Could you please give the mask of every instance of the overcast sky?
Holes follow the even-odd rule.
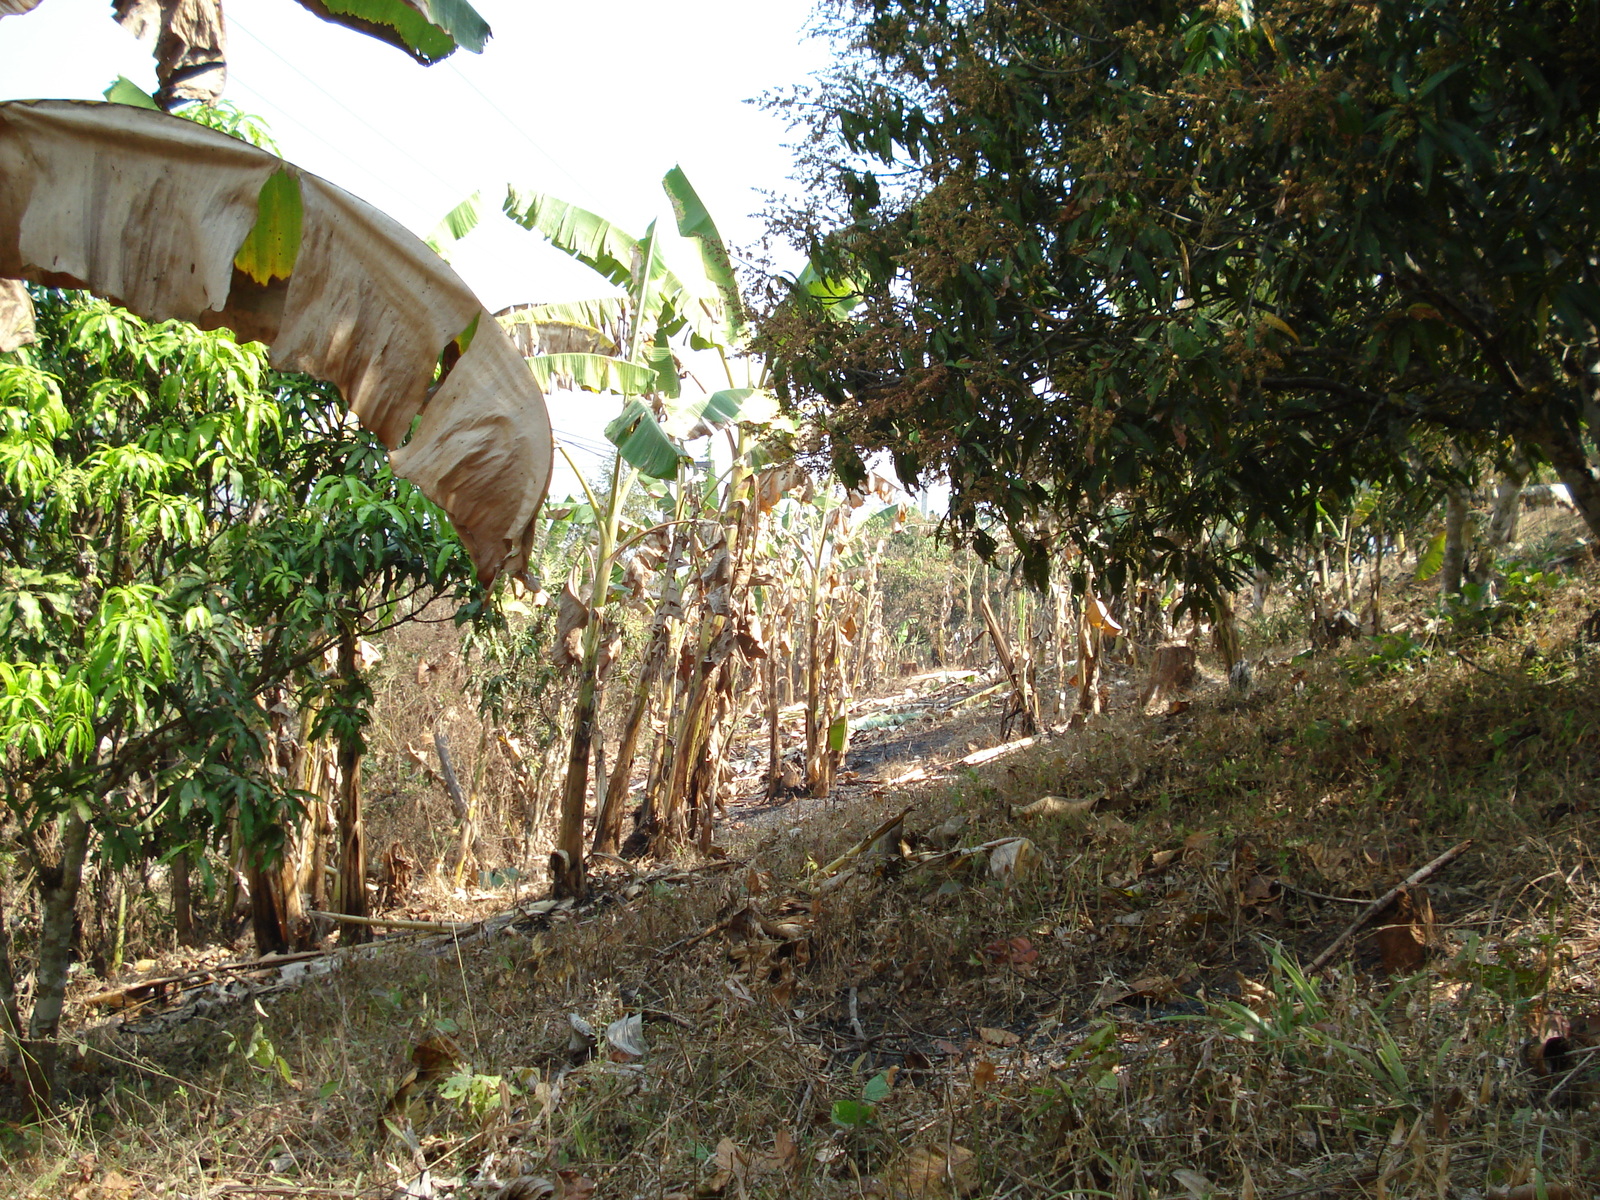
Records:
[[[826,65],[827,45],[804,34],[813,0],[588,0],[473,0],[495,32],[482,56],[462,51],[427,69],[385,44],[319,20],[291,0],[224,0],[229,40],[229,77],[225,98],[268,121],[284,157],[365,199],[422,235],[451,207],[479,188],[496,214],[506,183],[556,193],[640,233],[653,217],[671,218],[659,180],[675,163],[683,167],[731,243],[752,245],[761,235],[759,190],[784,190],[791,167],[783,123],[749,102],[768,90],[800,82]],[[111,20],[109,0],[45,0],[32,14],[0,20],[0,98],[98,98],[119,73],[154,91],[151,54]],[[456,249],[451,261],[488,307],[599,295],[598,278],[497,216]],[[553,422],[579,445],[593,445],[599,429],[617,411],[614,397],[552,397]]]

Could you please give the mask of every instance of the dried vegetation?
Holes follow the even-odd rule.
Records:
[[[490,934],[385,943],[352,952],[308,985],[275,987],[141,1036],[137,1023],[82,1032],[81,1102],[49,1126],[6,1131],[4,1190],[24,1196],[738,1196],[1476,1197],[1527,1200],[1591,1194],[1599,1087],[1586,1062],[1596,1047],[1600,894],[1592,852],[1598,728],[1592,573],[1553,590],[1538,610],[1477,631],[1427,629],[1420,613],[1402,638],[1257,671],[1248,694],[1216,686],[1149,718],[1124,701],[1086,728],[903,786],[861,785],[825,814],[752,816],[727,858],[615,870],[582,911],[525,911]],[[1321,974],[1303,969],[1378,896],[1465,839],[1471,846],[1371,919]]]

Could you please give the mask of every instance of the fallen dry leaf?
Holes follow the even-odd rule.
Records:
[[[1392,974],[1415,971],[1423,965],[1433,938],[1433,914],[1425,887],[1401,889],[1392,902],[1377,915],[1373,935],[1385,970]]]
[[[1013,806],[1010,810],[1012,818],[1027,819],[1047,816],[1080,814],[1090,812],[1096,803],[1096,799],[1071,799],[1053,795],[1046,795],[1029,804],[1021,806]]]
[[[984,956],[990,961],[998,965],[1006,965],[1018,968],[1027,967],[1038,959],[1039,953],[1028,938],[1017,936],[988,944],[983,949]]]
[[[717,1170],[708,1186],[711,1191],[719,1193],[725,1190],[730,1183],[736,1182],[742,1195],[750,1171],[749,1162],[743,1151],[729,1137],[723,1137],[716,1146],[713,1160]]]
[[[612,1022],[606,1028],[606,1039],[613,1050],[613,1058],[622,1061],[643,1057],[647,1049],[643,1037],[642,1014],[635,1013]]]
[[[461,1052],[457,1043],[446,1034],[436,1034],[415,1046],[411,1055],[412,1062],[416,1069],[415,1083],[429,1083],[446,1077],[454,1070],[461,1057]]]
[[[759,1170],[766,1172],[781,1172],[793,1169],[798,1161],[798,1146],[791,1132],[786,1127],[780,1127],[773,1134],[773,1151],[756,1165]]]
[[[553,1200],[589,1200],[598,1187],[596,1181],[578,1171],[570,1169],[562,1169],[557,1172]]]
[[[975,1090],[982,1090],[994,1082],[997,1077],[997,1070],[995,1064],[988,1059],[984,1058],[976,1062],[973,1069],[972,1082]]]
[[[979,1188],[979,1174],[971,1151],[958,1145],[913,1147],[886,1169],[882,1177],[883,1192],[893,1200],[906,1200],[913,1197],[947,1196],[966,1197]]]
[[[490,1200],[547,1200],[555,1195],[555,1184],[546,1177],[526,1176],[511,1180],[490,1195]]]
[[[998,1028],[988,1027],[980,1027],[977,1032],[984,1042],[997,1047],[1008,1047],[1018,1045],[1021,1040],[1020,1036],[1010,1031]]]
[[[989,855],[990,873],[998,880],[1009,887],[1047,872],[1051,865],[1049,857],[1028,838],[1012,838],[995,845]]]
[[[1538,1186],[1533,1183],[1527,1183],[1508,1189],[1504,1188],[1490,1187],[1484,1191],[1485,1200],[1540,1200]],[[1554,1182],[1545,1182],[1545,1200],[1578,1200],[1586,1194],[1572,1187]]]
[[[1178,1168],[1172,1172],[1174,1179],[1196,1200],[1206,1200],[1216,1194],[1217,1189],[1209,1179],[1200,1173],[1187,1168]]]

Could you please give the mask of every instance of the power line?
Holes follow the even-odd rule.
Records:
[[[449,61],[445,64],[456,77],[478,95],[501,120],[523,141],[558,172],[570,180],[590,203],[597,206],[600,202],[578,177],[540,145],[532,140],[520,124],[513,120],[505,111],[453,62]]]
[[[228,23],[230,28],[239,30],[354,120],[367,129],[423,172],[433,178],[449,195],[459,190],[460,186],[445,179],[427,163],[399,144],[311,77],[260,37],[244,26],[230,12]]]

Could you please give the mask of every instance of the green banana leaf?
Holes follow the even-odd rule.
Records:
[[[639,252],[639,241],[598,215],[546,193],[508,188],[503,207],[508,218],[525,228],[543,235],[556,247],[599,273],[618,288],[627,288],[631,280],[633,263]]]
[[[728,250],[708,211],[680,167],[675,166],[664,177],[663,186],[673,207],[679,233],[697,246],[706,281],[714,288],[720,303],[723,330],[721,344],[731,346],[740,340],[745,328],[744,310],[737,280]]]
[[[670,435],[682,439],[695,438],[734,423],[766,424],[778,415],[778,403],[775,395],[768,389],[740,388],[728,389],[668,405],[668,416],[663,426]]]
[[[654,390],[658,382],[657,373],[648,367],[603,354],[584,353],[539,354],[526,359],[541,387],[547,390],[575,388],[593,392],[611,392],[638,396]]]
[[[1414,578],[1418,581],[1423,581],[1437,574],[1442,568],[1446,544],[1446,534],[1442,530],[1430,542],[1426,551],[1419,557],[1415,570]]]
[[[103,93],[105,99],[112,103],[117,103],[156,110],[159,106],[153,97],[124,76],[119,76]]]
[[[558,249],[595,270],[615,286],[631,291],[634,280],[634,264],[643,258],[642,242],[594,213],[548,194],[509,187],[503,206],[506,216],[526,229],[541,234]],[[721,321],[714,319],[684,283],[656,254],[652,265],[649,293],[650,305],[642,314],[642,326],[648,330],[658,325],[675,335],[686,323],[700,339],[714,345],[722,334]]]
[[[625,460],[644,474],[657,479],[671,479],[676,476],[680,461],[685,457],[676,444],[663,429],[647,406],[636,398],[627,403],[620,415],[607,425],[605,433]]]
[[[655,372],[657,382],[652,390],[669,399],[677,399],[681,392],[681,382],[677,363],[666,335],[659,330],[656,339],[644,347],[641,356],[645,365]]]
[[[299,0],[302,6],[325,20],[355,29],[403,50],[424,65],[440,61],[460,47],[480,54],[491,34],[488,24],[465,0]]]
[[[300,181],[288,168],[279,168],[265,181],[259,192],[257,220],[236,254],[234,266],[263,287],[275,279],[287,279],[293,272],[302,240],[304,212]]]
[[[860,302],[860,285],[853,280],[824,278],[809,261],[794,281],[796,286],[819,303],[828,314],[835,319],[843,319]]]
[[[624,328],[627,322],[627,300],[621,296],[609,296],[588,300],[539,304],[521,304],[509,306],[494,315],[504,323],[526,320],[536,323],[551,322],[582,325],[609,332]]]
[[[448,262],[450,245],[468,235],[481,221],[482,192],[475,192],[450,210],[424,239],[427,245]]]

